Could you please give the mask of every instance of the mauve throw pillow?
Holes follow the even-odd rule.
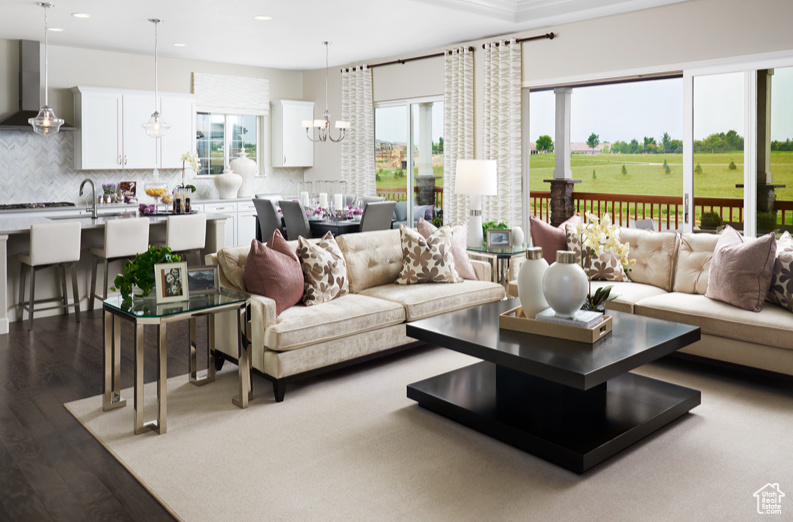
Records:
[[[577,213],[557,227],[554,227],[530,214],[530,233],[533,247],[541,247],[543,250],[543,258],[547,261],[549,265],[556,261],[556,252],[559,250],[567,250],[566,239],[566,227],[567,223],[576,224],[580,221],[580,216]]]
[[[451,252],[457,272],[463,279],[474,280],[478,280],[472,264],[466,250],[467,246],[467,227],[464,223],[452,226],[452,237]],[[427,240],[438,229],[431,223],[419,217],[417,225],[418,232]]]
[[[771,302],[793,311],[793,236],[786,230],[777,242],[776,258],[773,266],[771,286],[766,299]]]
[[[759,238],[744,238],[731,227],[727,226],[720,236],[714,251],[709,271],[707,291],[704,296],[731,304],[747,310],[760,312],[770,287],[776,253],[776,240],[774,234],[770,233]]]
[[[279,230],[275,230],[266,246],[254,238],[251,244],[251,249],[244,267],[244,275],[246,290],[251,293],[263,295],[275,301],[277,314],[300,302],[303,294],[304,279],[301,264],[295,252],[286,242]]]

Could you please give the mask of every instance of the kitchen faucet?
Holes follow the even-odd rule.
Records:
[[[85,178],[80,185],[79,194],[81,197],[83,194],[83,188],[86,183],[90,183],[92,190],[92,202],[91,213],[92,211],[91,218],[98,218],[97,209],[97,199],[95,185],[93,181],[89,178]]]

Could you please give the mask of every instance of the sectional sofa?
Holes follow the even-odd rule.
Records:
[[[402,266],[403,257],[399,229],[343,235],[336,238],[346,262],[350,293],[321,304],[312,306],[296,305],[276,316],[275,300],[253,294],[249,327],[249,335],[253,370],[273,382],[276,401],[282,401],[289,382],[412,346],[416,341],[406,335],[406,323],[438,314],[500,300],[504,297],[504,286],[492,282],[488,263],[471,261],[479,280],[466,280],[462,283],[399,285],[394,284]],[[222,286],[244,290],[244,267],[250,246],[240,246],[223,249],[206,257],[207,263],[220,265],[220,282]],[[215,349],[231,360],[237,357],[236,324],[232,313],[216,320]],[[296,249],[297,241],[289,242]]]
[[[614,285],[613,292],[620,296],[607,304],[609,309],[693,325],[701,327],[701,340],[682,349],[681,352],[716,360],[793,376],[793,312],[766,301],[761,312],[748,311],[726,303],[705,297],[711,260],[719,236],[712,234],[683,234],[620,228],[620,240],[631,244],[631,257],[638,261],[627,274],[631,282],[592,281],[593,290],[600,286]],[[517,296],[517,286],[512,282],[508,291],[511,296]]]

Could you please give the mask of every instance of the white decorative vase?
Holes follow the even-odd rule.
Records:
[[[518,291],[519,297],[524,314],[529,318],[534,319],[537,313],[548,308],[549,305],[545,298],[543,290],[543,278],[548,268],[548,263],[542,256],[542,248],[538,247],[533,247],[526,250],[526,259],[522,265],[517,279]]]
[[[576,263],[574,251],[557,251],[557,261],[548,268],[543,278],[542,287],[545,298],[550,306],[558,316],[571,317],[578,311],[585,302],[588,291],[588,280],[586,274],[580,265]]]
[[[521,227],[517,226],[512,228],[512,235],[513,243],[512,241],[513,246],[521,247],[525,240],[525,236],[523,231]],[[528,250],[527,253],[528,255]]]
[[[224,169],[223,173],[214,176],[215,184],[219,194],[219,199],[236,199],[239,188],[242,183],[242,177],[239,175],[228,169]]]
[[[255,161],[247,157],[246,153],[243,149],[238,157],[230,162],[230,169],[242,177],[242,183],[239,188],[237,197],[242,198],[246,198],[253,197],[254,193],[254,188],[253,186],[254,178],[258,173],[258,167]]]

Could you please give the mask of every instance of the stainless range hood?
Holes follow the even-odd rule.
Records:
[[[41,106],[40,93],[41,93],[40,72],[40,45],[39,41],[20,40],[19,45],[19,111],[0,121],[0,130],[33,130],[32,126],[28,123],[28,119],[36,117]],[[64,131],[75,130],[74,126],[66,122],[59,130]]]

